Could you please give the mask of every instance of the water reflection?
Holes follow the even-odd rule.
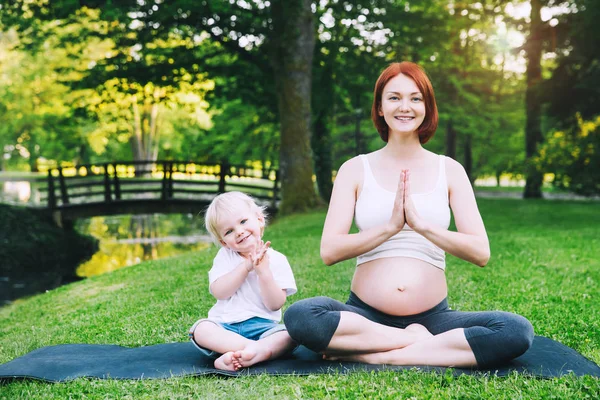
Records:
[[[43,179],[37,177],[35,178],[27,178],[30,180],[0,180],[0,202],[2,203],[16,205],[43,206],[45,205],[46,200],[43,194],[45,185]]]
[[[100,242],[100,250],[88,261],[79,266],[76,272],[78,276],[87,277],[101,274],[144,261],[172,256],[190,251],[201,250],[210,246],[210,240],[203,227],[203,220],[199,216],[187,214],[155,214],[151,215],[133,215],[102,217],[96,217],[78,221],[75,228],[81,232],[96,237]]]
[[[109,272],[147,260],[169,257],[186,252],[201,250],[211,245],[203,226],[203,219],[198,215],[186,214],[157,214],[153,215],[131,215],[100,217],[78,220],[75,227],[79,232],[96,237],[99,241],[99,251],[88,261],[80,265],[76,270],[56,270],[25,274],[15,270],[0,276],[0,306],[22,297],[45,291],[76,280]],[[45,198],[41,193],[42,181],[25,181],[0,181],[0,202],[15,205],[26,205],[36,207],[44,207]]]
[[[93,236],[99,240],[100,250],[88,261],[78,267],[76,273],[80,277],[87,277],[101,274],[144,261],[168,257],[190,251],[202,250],[210,245],[210,240],[203,226],[203,219],[198,215],[162,214],[152,215],[128,215],[104,217],[96,217],[78,220],[75,227],[79,232]],[[15,205],[25,205],[42,206],[45,200],[41,194],[42,181],[37,178],[32,180],[14,181],[0,181],[0,202]]]
[[[8,181],[4,182],[0,182],[0,200],[5,203],[20,204],[28,203],[31,198],[31,186],[30,182],[24,181]]]

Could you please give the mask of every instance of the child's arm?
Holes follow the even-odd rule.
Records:
[[[255,271],[258,277],[260,290],[263,303],[269,310],[274,311],[279,310],[285,302],[287,295],[286,290],[279,287],[274,278],[270,266],[270,261],[267,252],[270,246],[270,241],[265,244],[261,244],[255,253],[251,257]]]
[[[210,285],[210,291],[213,295],[213,296],[219,300],[225,300],[231,297],[240,287],[247,277],[253,266],[251,260],[245,260],[238,265],[235,269],[220,277]]]
[[[274,311],[279,310],[285,303],[287,295],[285,289],[280,288],[278,284],[275,281],[271,270],[269,266],[269,257],[265,256],[261,263],[257,266],[255,266],[255,270],[258,276],[260,289],[263,303],[269,310]]]

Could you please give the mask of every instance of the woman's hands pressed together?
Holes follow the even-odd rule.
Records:
[[[403,229],[406,221],[405,218],[405,170],[402,170],[401,172],[393,208],[392,215],[390,222],[394,231],[398,232]]]
[[[394,229],[398,232],[403,228],[405,223],[414,230],[417,231],[423,222],[418,213],[411,197],[410,178],[410,170],[406,169],[401,171],[400,177],[392,214],[390,221]]]
[[[422,223],[422,220],[417,211],[411,196],[410,177],[410,170],[403,170],[404,184],[404,216],[407,224],[415,231],[419,231]]]

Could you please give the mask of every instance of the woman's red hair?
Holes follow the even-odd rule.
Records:
[[[418,132],[420,143],[425,144],[434,134],[438,125],[438,114],[433,87],[428,77],[423,69],[415,63],[409,62],[403,62],[399,63],[392,63],[381,73],[375,85],[373,103],[371,113],[373,122],[383,141],[387,143],[389,136],[389,128],[384,118],[379,113],[382,107],[382,96],[384,88],[389,81],[398,75],[402,74],[412,79],[419,89],[423,96],[425,105],[425,117],[417,132]]]

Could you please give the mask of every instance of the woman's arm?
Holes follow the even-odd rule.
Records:
[[[464,168],[454,160],[446,157],[446,166],[450,205],[458,232],[449,231],[433,224],[429,223],[418,217],[410,196],[410,186],[409,179],[406,180],[406,219],[408,224],[417,232],[445,251],[457,257],[482,267],[486,265],[490,257],[490,250],[488,238],[483,221],[479,212],[473,190]]]
[[[404,225],[404,214],[403,209],[404,195],[403,188],[399,186],[391,221],[386,224],[353,234],[349,234],[353,218],[358,189],[358,182],[361,182],[364,173],[362,163],[359,157],[355,157],[342,165],[337,174],[323,230],[320,252],[323,262],[328,265],[359,256],[375,248],[400,231]]]

